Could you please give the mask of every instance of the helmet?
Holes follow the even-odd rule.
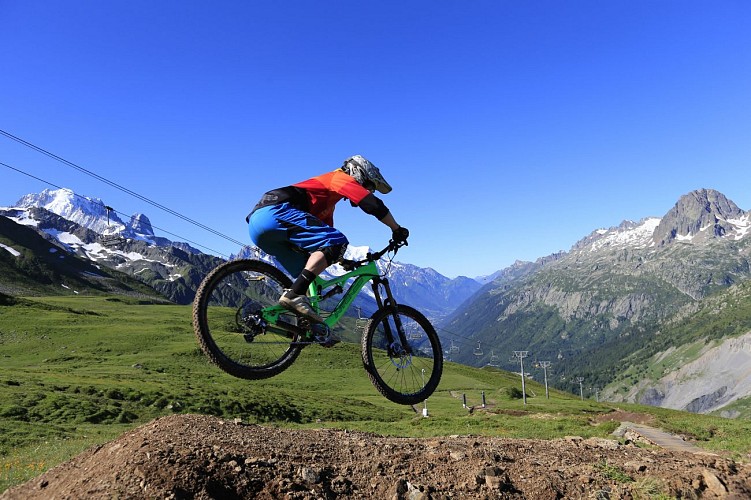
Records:
[[[362,186],[368,188],[372,187],[381,193],[386,194],[393,189],[383,177],[377,167],[367,159],[360,155],[356,155],[350,157],[345,160],[341,170],[354,178]]]

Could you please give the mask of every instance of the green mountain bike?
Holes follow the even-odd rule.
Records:
[[[209,359],[227,373],[243,379],[262,379],[275,376],[291,366],[305,346],[327,343],[326,335],[315,335],[309,321],[283,308],[277,302],[283,290],[291,287],[292,281],[284,272],[266,262],[250,259],[226,261],[210,272],[200,285],[193,306],[193,325],[200,346]],[[391,402],[410,405],[423,401],[434,392],[441,378],[443,365],[443,351],[435,329],[423,314],[411,307],[396,303],[387,278],[379,272],[375,262],[388,253],[392,260],[401,245],[392,241],[380,252],[370,253],[361,261],[344,260],[340,262],[346,273],[340,276],[326,279],[319,276],[309,287],[310,303],[324,318],[329,331],[339,322],[364,286],[370,282],[377,309],[368,320],[361,337],[361,354],[365,370],[377,390]],[[323,306],[335,302],[333,308]],[[332,297],[341,295],[338,301]]]

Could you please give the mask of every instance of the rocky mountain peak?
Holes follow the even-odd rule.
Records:
[[[101,199],[78,195],[66,187],[55,190],[47,189],[37,194],[26,194],[13,207],[26,209],[35,208],[42,208],[89,229],[101,234],[113,234],[121,232],[125,227],[124,223],[119,218],[116,213],[108,208]]]
[[[734,228],[728,221],[732,219],[737,219],[743,216],[745,212],[721,193],[712,189],[700,189],[691,192],[681,197],[676,204],[663,218],[655,230],[653,237],[655,244],[664,245],[676,240],[691,238],[703,233],[708,238],[721,237]]]
[[[137,213],[132,216],[128,225],[129,229],[136,234],[141,235],[147,237],[154,237],[154,232],[151,224],[149,219],[145,214]]]

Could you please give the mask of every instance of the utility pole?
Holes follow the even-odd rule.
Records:
[[[540,364],[544,371],[544,378],[545,390],[546,398],[549,399],[548,379],[547,378],[547,368],[551,366],[551,362],[549,361],[541,361]]]
[[[521,380],[522,384],[523,404],[527,405],[526,398],[525,379],[523,363],[523,359],[528,356],[528,351],[514,351],[514,356],[520,360]]]
[[[583,402],[583,390],[582,383],[584,379],[583,377],[577,377],[576,379],[579,384],[580,390],[580,398]]]

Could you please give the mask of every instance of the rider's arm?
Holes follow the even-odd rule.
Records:
[[[399,224],[396,222],[394,218],[390,212],[388,212],[385,217],[383,217],[380,221],[389,227],[392,231],[392,232],[395,231],[400,228]]]
[[[367,213],[375,216],[380,221],[389,227],[393,231],[399,230],[400,226],[395,220],[393,216],[381,200],[371,193],[370,193],[361,200],[358,206]]]
[[[371,193],[369,193],[361,199],[357,205],[365,212],[376,217],[379,220],[383,220],[389,214],[389,210],[381,200]]]

